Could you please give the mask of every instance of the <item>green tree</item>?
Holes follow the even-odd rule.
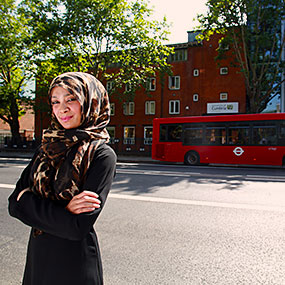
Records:
[[[168,26],[164,18],[161,22],[150,20],[152,12],[148,7],[148,3],[141,0],[134,1],[122,0],[53,0],[49,1],[33,0],[16,1],[12,0],[0,0],[1,5],[0,32],[0,118],[9,124],[14,139],[19,140],[19,118],[23,113],[21,105],[25,97],[23,88],[32,76],[37,77],[37,94],[45,96],[51,78],[63,72],[70,71],[76,71],[91,72],[101,80],[105,79],[114,81],[116,89],[121,88],[125,84],[129,84],[132,88],[128,91],[129,95],[134,95],[134,91],[146,81],[148,77],[162,69],[169,68],[166,60],[171,50],[161,43],[167,38],[167,30]],[[46,110],[46,101],[40,97],[38,108]]]
[[[30,34],[27,25],[27,20],[16,5],[14,0],[0,0],[0,72],[0,119],[9,124],[14,142],[16,144],[20,141],[19,126],[19,121],[18,119],[25,111],[22,104],[25,100],[23,92],[23,88],[28,81],[32,74],[31,55],[29,51],[31,47],[31,43],[29,39]]]
[[[50,78],[54,75],[65,71],[87,71],[92,73],[101,80],[107,79],[114,82],[114,92],[127,84],[132,87],[128,90],[129,95],[134,95],[134,91],[144,83],[149,76],[153,76],[155,72],[163,68],[169,67],[166,61],[171,49],[163,45],[162,41],[166,40],[168,26],[165,19],[160,21],[149,20],[153,10],[148,8],[148,3],[141,0],[134,1],[122,0],[57,0],[51,1],[25,0],[23,4],[34,32],[34,36],[37,47],[38,60],[37,64],[41,69],[41,79]],[[42,64],[44,59],[46,63]]]
[[[260,1],[254,0],[208,0],[206,4],[208,8],[206,15],[198,15],[198,20],[201,24],[197,29],[202,31],[201,39],[206,39],[215,32],[223,35],[220,42],[217,59],[221,59],[229,56],[234,59],[231,64],[239,67],[244,77],[246,89],[247,103],[247,112],[252,113],[258,113],[264,110],[271,99],[280,94],[280,87],[282,82],[281,75],[284,65],[281,55],[285,44],[284,39],[281,34],[281,19],[284,18],[284,0],[264,0]],[[230,50],[227,49],[228,45]]]

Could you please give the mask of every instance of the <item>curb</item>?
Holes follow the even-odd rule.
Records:
[[[162,162],[153,160],[149,157],[150,158],[146,157],[142,158],[143,157],[135,157],[118,155],[117,160],[118,162],[123,163],[121,162],[130,163],[144,163],[159,164]],[[35,152],[27,151],[18,151],[14,150],[16,151],[0,151],[0,158],[22,158],[31,159],[34,153]]]

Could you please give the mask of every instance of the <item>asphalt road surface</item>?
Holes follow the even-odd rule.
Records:
[[[250,284],[285,284],[285,183],[284,169],[272,168],[243,168],[208,166],[190,167],[179,165],[163,165],[124,163],[119,163],[115,180],[105,208],[95,226],[100,242],[104,268],[105,285],[144,284]],[[0,231],[0,284],[21,284],[29,228],[7,215],[7,198],[13,189],[18,177],[28,161],[12,159],[8,160],[1,158],[0,163]]]

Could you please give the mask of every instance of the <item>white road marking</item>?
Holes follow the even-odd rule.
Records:
[[[8,158],[4,157],[0,157],[0,162],[1,160],[8,161],[6,160],[11,161],[28,161],[28,162],[32,159],[30,158],[18,158],[6,157]]]
[[[13,189],[15,188],[15,185],[13,184],[1,184],[0,182],[0,188],[4,188]]]
[[[203,174],[199,172],[173,172],[150,170],[143,170],[121,169],[117,169],[117,173],[120,174],[141,175],[155,175],[162,176],[181,177],[185,177],[189,178],[191,176],[207,177],[207,178],[211,177],[217,179],[223,177],[223,179],[227,178],[228,179],[242,179],[248,180],[269,181],[285,181],[285,176],[273,176],[269,177],[256,175],[227,175],[221,174],[223,175],[213,174]]]
[[[117,172],[119,174],[126,174],[149,175],[169,176],[175,176],[188,177],[191,175],[202,175],[201,173],[197,173],[193,172],[194,173],[188,172],[187,173],[175,172],[158,171],[152,170],[137,170],[117,169],[116,173]]]
[[[18,168],[22,169],[26,168],[27,165],[14,165],[9,163],[9,164],[0,163],[0,166],[10,168]]]
[[[206,201],[188,200],[182,199],[164,198],[160,197],[140,196],[127,195],[114,193],[110,193],[109,196],[110,198],[130,200],[149,202],[153,202],[173,204],[191,205],[198,206],[219,207],[223,208],[240,209],[257,210],[268,211],[272,211],[285,212],[285,207],[279,206],[254,205],[247,204],[229,203]]]

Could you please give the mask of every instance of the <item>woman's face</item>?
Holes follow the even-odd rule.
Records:
[[[70,94],[67,90],[61,87],[54,87],[51,92],[51,98],[52,110],[58,121],[61,124],[63,128],[68,129],[76,128],[80,126],[81,122],[81,106],[80,104],[74,95]]]

